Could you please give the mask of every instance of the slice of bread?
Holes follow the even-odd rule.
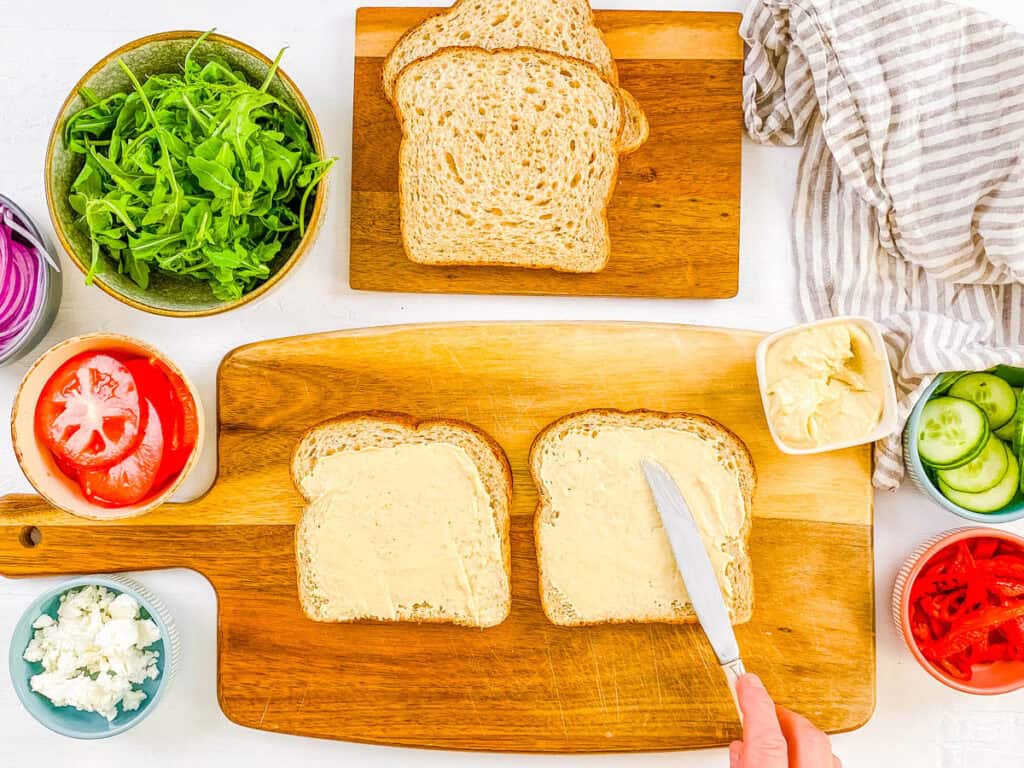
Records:
[[[422,264],[484,264],[547,268],[569,272],[597,272],[606,265],[611,250],[605,210],[615,184],[623,119],[619,93],[591,65],[548,52],[529,49],[492,52],[477,48],[447,48],[409,65],[401,74],[394,95],[403,131],[399,178],[402,234],[408,258]]]
[[[594,20],[588,0],[458,0],[450,8],[430,17],[403,36],[385,59],[383,71],[384,91],[392,101],[399,73],[411,62],[429,56],[440,48],[470,46],[492,50],[525,47],[549,51],[590,62],[611,83],[618,84],[618,75],[614,61]]]
[[[755,471],[749,452],[741,439],[717,422],[701,415],[644,411],[593,410],[569,415],[551,424],[538,435],[531,449],[530,468],[540,496],[535,522],[541,600],[545,614],[554,624],[566,626],[631,622],[691,623],[696,620],[660,518],[639,462],[646,457],[659,461],[679,484],[704,539],[734,624],[749,621],[753,604],[753,580],[749,550]]]
[[[445,47],[476,47],[492,50],[527,47],[556,53],[589,62],[612,84],[618,84],[618,72],[613,58],[594,19],[588,0],[458,0],[451,8],[434,15],[405,33],[386,58],[383,67],[383,85],[386,96],[393,102],[397,80],[406,66]],[[623,132],[619,142],[619,151],[624,154],[632,153],[645,143],[649,134],[648,120],[636,99],[625,90],[621,90],[625,120]]]
[[[649,123],[645,114],[635,98],[626,90],[620,88],[619,93],[622,100],[625,119],[623,131],[619,141],[619,151],[623,154],[629,154],[639,149],[649,139]]]
[[[402,413],[369,412],[348,414],[312,427],[301,439],[290,462],[293,481],[308,503],[295,532],[299,598],[304,614],[316,621],[339,622],[360,620],[442,622],[478,627],[496,626],[506,618],[511,607],[509,534],[512,476],[505,453],[489,435],[467,423],[443,419],[420,421]]]

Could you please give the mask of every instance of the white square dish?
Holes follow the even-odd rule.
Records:
[[[758,346],[755,354],[757,375],[762,404],[769,431],[778,448],[784,453],[792,455],[808,455],[838,450],[879,440],[895,432],[898,425],[896,392],[883,338],[877,324],[869,318],[858,316],[840,316],[789,327],[776,332],[763,339]],[[770,415],[768,402],[766,374],[766,358],[768,349],[780,338],[812,328],[835,324],[855,324],[864,330],[870,338],[877,359],[881,362],[883,388],[883,413],[876,428],[863,437],[848,441],[829,443],[810,448],[799,448],[788,445],[779,435]]]

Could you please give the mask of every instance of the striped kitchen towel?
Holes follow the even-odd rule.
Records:
[[[804,144],[793,210],[793,250],[799,274],[798,309],[804,320],[847,314],[871,316],[883,326],[898,389],[901,431],[912,406],[937,372],[983,369],[998,363],[1024,364],[1024,40],[1014,29],[977,11],[934,0],[752,0],[742,21],[741,33],[748,45],[743,87],[746,128],[755,142],[783,145]],[[904,476],[899,433],[876,444],[874,484],[879,488],[896,489]]]

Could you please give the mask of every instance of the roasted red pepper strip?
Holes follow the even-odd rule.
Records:
[[[938,595],[934,599],[934,603],[937,608],[937,613],[936,618],[948,623],[956,623],[961,615],[965,612],[964,607],[966,602],[967,588],[961,588],[950,592]]]
[[[922,647],[922,653],[931,658],[943,659],[960,653],[970,646],[980,641],[981,637],[987,637],[989,632],[1002,625],[1024,616],[1024,602],[1009,606],[990,606],[954,625],[946,636],[929,645],[926,649]]]
[[[992,538],[980,538],[972,541],[972,553],[976,561],[989,559],[995,555],[999,547],[999,540]]]
[[[926,657],[938,659],[947,659],[962,653],[988,637],[989,631],[988,627],[965,630],[954,627],[948,635],[932,644],[926,649],[922,647],[922,652]]]
[[[970,665],[959,657],[952,657],[938,660],[937,665],[953,677],[957,679],[965,680],[969,680],[972,674]]]
[[[1009,644],[1003,640],[999,642],[993,642],[989,645],[987,657],[984,661],[999,661],[1011,659]]]
[[[978,564],[978,569],[991,574],[996,577],[1006,577],[1024,581],[1024,557],[1012,555],[1003,555],[1001,554]]]
[[[932,639],[938,639],[946,635],[950,629],[950,624],[939,619],[928,618],[928,622],[931,632]]]
[[[935,665],[956,679],[970,680],[973,665],[1005,660],[1024,660],[1024,549],[993,537],[982,537],[968,541],[961,541],[947,547],[931,558],[911,587],[911,633],[922,653]]]
[[[921,619],[911,621],[911,630],[914,637],[918,642],[928,642],[935,640],[927,620]]]
[[[931,618],[938,619],[942,618],[942,611],[943,607],[940,603],[939,596],[929,594],[925,594],[920,597],[916,604],[924,615]]]
[[[997,597],[1004,598],[1011,598],[1024,596],[1024,581],[1002,578],[997,578],[993,580],[991,590]]]
[[[923,594],[934,594],[938,592],[944,592],[966,586],[967,582],[965,573],[954,569],[951,563],[942,563],[924,571],[915,582],[911,591],[911,599],[913,600]]]
[[[1019,617],[998,627],[1000,632],[1005,637],[1008,648],[1008,657],[1015,659],[1024,659],[1024,617]]]

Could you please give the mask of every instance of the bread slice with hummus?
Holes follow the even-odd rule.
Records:
[[[653,499],[640,466],[641,459],[651,458],[664,465],[681,488],[703,537],[734,624],[750,620],[753,604],[753,579],[749,546],[756,470],[747,447],[736,435],[712,419],[696,414],[641,411],[592,410],[569,415],[544,428],[531,448],[530,469],[539,493],[535,524],[541,602],[546,616],[555,624],[565,626],[633,622],[689,623],[697,621]]]
[[[303,437],[292,455],[291,472],[294,483],[308,504],[295,531],[299,597],[304,614],[315,621],[342,622],[359,620],[445,622],[474,627],[496,626],[506,618],[511,606],[509,534],[512,476],[505,453],[491,437],[469,423],[443,419],[419,421],[404,413],[367,412],[348,414],[312,427]]]

